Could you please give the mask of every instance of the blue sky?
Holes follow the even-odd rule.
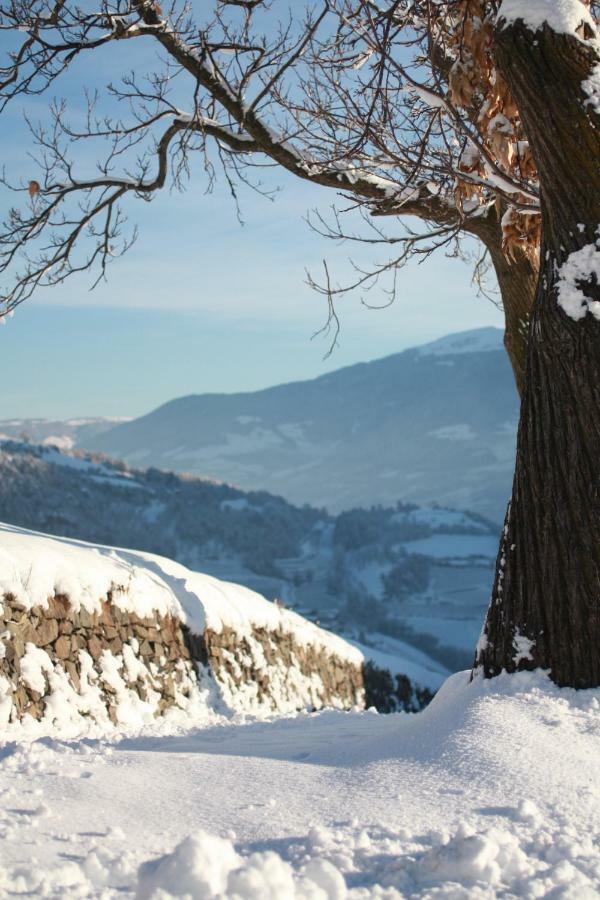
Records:
[[[90,278],[83,276],[44,293],[20,307],[0,333],[0,375],[6,388],[0,401],[0,418],[99,415],[138,415],[175,396],[197,392],[250,390],[289,380],[314,377],[334,368],[383,356],[453,331],[487,325],[502,325],[502,317],[490,302],[476,295],[467,265],[439,254],[421,265],[411,265],[401,273],[397,301],[388,309],[370,310],[361,305],[358,294],[339,301],[341,326],[340,345],[327,360],[328,339],[310,337],[326,321],[325,301],[305,284],[305,268],[317,273],[325,256],[335,277],[344,280],[350,273],[347,257],[358,248],[336,245],[313,233],[302,218],[316,206],[325,212],[335,199],[331,192],[301,183],[272,170],[266,175],[269,185],[281,188],[274,203],[248,190],[240,193],[244,225],[240,225],[225,184],[219,183],[212,194],[205,195],[205,179],[199,159],[186,194],[163,192],[150,205],[136,200],[126,207],[131,220],[139,225],[141,237],[126,257],[113,264],[108,282],[89,293]],[[21,121],[21,108],[13,107],[4,162],[13,175],[27,180],[32,176],[26,158],[29,140]],[[77,71],[63,87],[75,117],[82,106]],[[43,117],[47,100],[38,97],[32,108]],[[385,302],[382,294],[369,293],[369,303]],[[98,86],[114,74],[108,67],[105,79],[100,71]],[[371,251],[359,250],[358,257],[365,263]]]

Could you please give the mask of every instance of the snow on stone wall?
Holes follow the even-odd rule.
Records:
[[[3,654],[0,664],[0,721],[2,725],[23,719],[25,714],[59,728],[86,718],[94,725],[141,726],[173,705],[184,709],[198,691],[198,680],[179,620],[170,616],[141,617],[120,608],[110,595],[100,604],[100,611],[90,612],[84,607],[76,611],[65,595],[49,596],[46,604],[27,608],[13,594],[5,594],[0,612]]]
[[[235,711],[258,711],[264,707],[283,712],[290,712],[297,709],[319,709],[325,707],[345,709],[364,705],[364,685],[362,665],[331,653],[326,647],[299,641],[293,631],[280,627],[274,630],[264,627],[254,626],[249,634],[241,635],[227,626],[217,632],[207,629],[205,636],[208,663],[216,679],[225,703]]]
[[[281,713],[326,707],[348,708],[364,704],[362,655],[347,643],[251,591],[194,572],[161,557],[46,536],[0,524],[0,727],[23,721],[41,723],[41,728],[79,730],[139,727],[161,715],[179,710],[188,722],[210,710],[256,713]]]

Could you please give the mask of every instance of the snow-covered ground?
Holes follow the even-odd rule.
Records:
[[[249,898],[254,900],[441,897],[448,898],[545,897],[586,899],[600,896],[600,691],[558,690],[541,674],[521,674],[469,684],[467,672],[452,676],[426,711],[417,715],[328,712],[269,721],[207,720],[205,727],[163,735],[159,728],[109,742],[50,739],[4,745],[0,754],[1,896],[126,898],[133,897]]]
[[[498,541],[495,535],[451,534],[435,534],[427,538],[406,542],[405,548],[409,553],[425,555],[434,559],[442,559],[455,560],[459,562],[473,557],[486,559],[495,558],[498,550]]]

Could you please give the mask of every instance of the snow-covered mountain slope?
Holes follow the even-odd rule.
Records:
[[[440,898],[491,900],[498,898],[597,898],[600,894],[600,691],[556,689],[541,673],[522,673],[469,684],[467,672],[452,677],[424,713],[391,715],[328,712],[270,722],[209,721],[204,728],[167,735],[157,727],[136,738],[102,742],[43,741],[5,744],[0,754],[2,859],[1,894],[60,898],[149,898],[184,897],[200,900],[405,900]]]
[[[222,484],[156,471],[136,471],[107,459],[14,442],[0,442],[0,519],[29,529],[168,556],[190,568],[251,588],[271,599],[278,598],[307,617],[363,645],[368,655],[381,660],[383,653],[392,671],[409,674],[425,686],[436,689],[448,672],[470,665],[487,604],[498,543],[497,529],[481,517],[447,509],[406,505],[342,513],[336,517],[308,506],[296,507],[266,492],[246,493]]]
[[[503,519],[513,469],[518,400],[500,329],[489,328],[449,336],[424,347],[413,349],[370,363],[351,366],[310,381],[282,385],[254,393],[191,396],[177,399],[142,417],[96,434],[80,434],[78,446],[101,451],[132,464],[193,473],[219,479],[249,490],[266,489],[296,503],[308,503],[334,511],[379,503],[390,505],[399,500],[473,509],[500,523]]]

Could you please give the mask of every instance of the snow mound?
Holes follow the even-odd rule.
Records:
[[[172,897],[192,897],[196,900],[211,900],[215,898],[238,898],[246,900],[335,900],[344,900],[347,896],[346,883],[340,871],[325,859],[313,858],[296,874],[292,866],[274,851],[256,852],[243,860],[236,852],[231,841],[214,837],[201,831],[181,842],[172,853],[146,863],[140,867],[136,897],[140,900],[150,900],[163,892]]]

